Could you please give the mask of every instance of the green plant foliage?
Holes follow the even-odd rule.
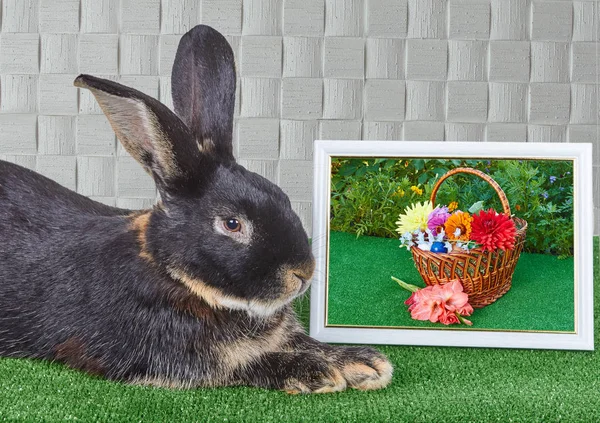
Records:
[[[332,159],[331,200],[331,229],[361,235],[385,237],[397,237],[396,224],[399,215],[411,204],[429,200],[435,184],[442,175],[457,167],[472,167],[490,175],[501,186],[508,198],[512,214],[528,222],[525,251],[557,255],[562,258],[573,255],[573,161],[563,160],[490,160],[430,159],[404,159],[342,158]],[[493,208],[500,212],[503,208],[496,192],[487,182],[473,175],[457,174],[445,180],[441,185],[435,199],[435,205],[457,202],[458,209],[466,211],[476,203],[483,202],[483,209]]]
[[[395,161],[376,162],[365,165],[357,160],[351,160],[332,177],[331,211],[332,217],[331,224],[336,230],[364,235],[368,235],[384,237],[396,237],[395,225],[399,212],[403,205],[400,193],[410,191],[410,182],[407,176],[391,184],[388,171],[392,167],[386,164]]]

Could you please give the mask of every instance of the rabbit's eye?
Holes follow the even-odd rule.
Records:
[[[228,216],[230,217],[215,216],[213,227],[218,234],[227,236],[228,237],[239,243],[248,245],[252,242],[253,226],[252,222],[247,219],[248,218],[243,217],[239,219],[234,217]]]
[[[225,229],[231,232],[239,232],[241,229],[241,224],[237,219],[233,218],[229,218],[224,221],[224,225]]]

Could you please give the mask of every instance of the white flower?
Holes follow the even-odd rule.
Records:
[[[426,230],[426,232],[428,237],[428,241],[429,243],[433,243],[435,241],[434,236],[432,232],[428,227]]]
[[[435,241],[439,242],[443,242],[445,236],[445,232],[443,228],[441,228],[440,232],[436,235],[435,240]]]
[[[412,242],[413,236],[411,232],[406,232],[399,238],[400,242],[400,246],[398,247],[406,247],[408,251],[414,244],[413,240]]]

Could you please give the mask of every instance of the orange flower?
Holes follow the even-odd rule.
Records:
[[[515,207],[516,210],[519,211],[521,210],[521,206],[517,204]]]
[[[472,217],[466,212],[458,211],[450,216],[446,222],[444,226],[445,232],[450,240],[463,241],[469,241],[471,233],[471,227]]]
[[[455,200],[448,205],[448,209],[450,213],[451,212],[455,211],[458,207],[458,204]]]

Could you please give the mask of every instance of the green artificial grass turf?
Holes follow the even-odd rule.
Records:
[[[460,348],[380,346],[380,350],[390,358],[396,368],[392,384],[386,390],[369,392],[349,391],[327,395],[290,396],[284,393],[244,387],[177,391],[155,388],[129,386],[90,377],[59,365],[31,360],[0,359],[0,422],[7,422],[197,422],[439,422],[594,422],[600,420],[600,353],[594,352],[542,351]],[[298,305],[305,324],[308,316],[308,301],[306,296]],[[595,287],[600,286],[600,276],[595,273]],[[595,291],[595,304],[599,299],[599,290]],[[597,248],[593,259],[598,262]],[[595,328],[599,324],[596,311]]]
[[[335,325],[429,327],[440,329],[461,329],[470,330],[493,329],[552,331],[574,332],[574,258],[562,259],[549,255],[523,253],[519,259],[514,275],[511,289],[494,303],[481,309],[476,309],[470,319],[474,326],[456,325],[449,327],[436,323],[416,321],[411,318],[404,301],[411,295],[391,279],[392,275],[408,283],[424,287],[424,283],[414,265],[411,253],[404,248],[399,248],[399,241],[395,239],[368,237],[339,232],[330,232],[329,278],[328,283],[328,324]]]

